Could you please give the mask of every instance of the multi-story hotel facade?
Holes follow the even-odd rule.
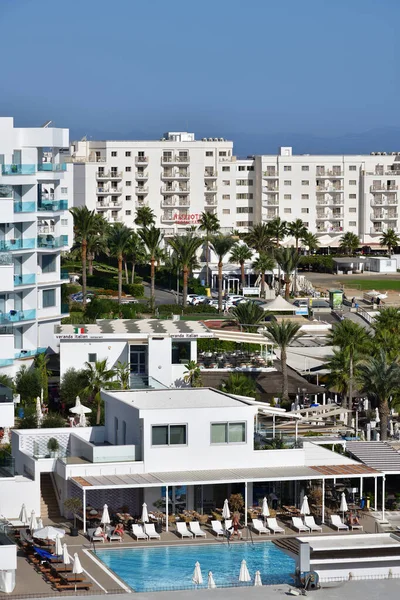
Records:
[[[60,266],[60,254],[71,242],[71,222],[68,211],[68,204],[72,205],[73,185],[72,166],[60,162],[61,150],[69,146],[68,129],[57,129],[46,126],[38,128],[15,128],[12,118],[0,118],[0,331],[1,335],[0,352],[0,372],[14,374],[21,364],[28,364],[38,352],[55,349],[54,325],[61,322],[61,285],[63,281]]]
[[[205,210],[217,214],[223,233],[236,229],[243,232],[256,223],[269,221],[277,216],[289,222],[301,217],[311,232],[324,239],[323,245],[336,245],[343,232],[350,231],[359,235],[361,244],[377,244],[382,233],[388,229],[399,230],[398,203],[398,183],[400,176],[400,153],[373,152],[369,155],[294,155],[291,147],[282,147],[277,155],[265,155],[239,159],[234,154],[233,143],[222,138],[209,138],[196,141],[193,133],[173,132],[156,141],[79,141],[71,145],[71,159],[74,164],[74,204],[87,206],[103,214],[110,222],[123,222],[133,227],[137,208],[148,205],[155,213],[157,226],[167,235],[183,232],[193,225],[197,225],[200,214]]]

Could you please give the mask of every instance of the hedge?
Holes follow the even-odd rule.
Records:
[[[332,272],[334,268],[333,256],[329,255],[324,256],[320,255],[312,255],[308,256],[300,256],[299,261],[299,269],[306,269],[318,272]]]
[[[123,291],[129,295],[133,296],[134,297],[140,297],[140,298],[144,296],[144,286],[141,284],[123,284],[122,287]]]

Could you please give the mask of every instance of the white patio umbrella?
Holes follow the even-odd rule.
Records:
[[[37,521],[36,517],[35,512],[36,511],[32,510],[30,519],[30,523],[29,527],[31,531],[32,532],[37,529],[38,529],[37,525]]]
[[[25,504],[22,504],[21,510],[19,516],[19,521],[21,521],[23,525],[26,525],[28,522],[28,518]]]
[[[10,443],[10,428],[8,427],[4,427],[3,432],[2,444],[5,445],[11,444]]]
[[[342,514],[344,520],[344,513],[348,511],[347,501],[346,500],[345,494],[346,493],[342,492],[341,497],[340,509],[339,509]]]
[[[69,411],[73,413],[78,415],[83,414],[81,413],[88,414],[92,412],[90,408],[83,405],[81,403],[79,396],[77,396],[75,406],[70,408]]]
[[[213,575],[211,571],[209,571],[208,574],[208,589],[214,589],[217,587],[214,580]]]
[[[101,523],[105,525],[109,525],[111,522],[110,518],[107,504],[106,503],[103,507],[103,510],[101,519]]]
[[[223,508],[222,515],[225,520],[230,518],[230,513],[228,499],[225,499]]]
[[[380,419],[379,410],[377,406],[375,410],[376,414],[376,423],[380,423]]]
[[[36,414],[38,421],[41,421],[43,417],[43,415],[41,405],[41,400],[39,396],[36,399]]]
[[[40,518],[38,518],[37,521],[37,529],[42,529],[43,527],[43,520]]]
[[[267,498],[265,497],[263,498],[262,507],[262,516],[265,518],[270,516],[270,513],[268,505]]]
[[[79,426],[82,427],[87,427],[87,421],[85,413],[82,412],[79,417]]]
[[[203,584],[203,579],[200,566],[200,563],[197,561],[195,564],[195,566],[192,577],[192,580],[195,585],[199,585]]]
[[[240,583],[241,582],[247,582],[251,581],[251,579],[247,566],[246,560],[244,558],[241,563],[239,578]]]
[[[57,556],[61,556],[63,553],[63,546],[61,540],[61,536],[59,535],[57,535],[55,541],[55,553]]]
[[[70,556],[67,548],[67,544],[65,542],[63,545],[63,550],[62,554],[63,564],[65,565],[69,565],[70,563]]]
[[[78,553],[74,553],[74,559],[73,563],[72,572],[75,576],[75,584],[76,582],[76,575],[82,574],[83,573],[83,569],[79,558]],[[76,589],[76,584],[75,587]]]
[[[64,537],[66,531],[60,528],[56,528],[51,526],[47,526],[40,529],[35,530],[34,535],[35,538],[46,540],[50,540],[55,541],[57,536]]]
[[[309,515],[310,513],[308,498],[306,494],[303,499],[302,504],[300,510],[300,514],[303,515]]]
[[[262,586],[262,583],[260,571],[256,571],[255,573],[255,577],[254,584],[255,587]]]
[[[389,431],[390,437],[394,437],[394,427],[393,420],[390,420],[389,427]]]
[[[142,508],[141,521],[144,523],[148,522],[149,520],[148,514],[147,505],[146,503],[143,503]]]

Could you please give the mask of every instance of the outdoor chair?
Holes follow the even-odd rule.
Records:
[[[267,518],[267,523],[268,527],[274,534],[279,533],[285,534],[285,532],[284,528],[280,527],[277,522],[277,520],[274,516],[273,518]]]
[[[182,521],[177,521],[176,524],[176,531],[182,538],[186,537],[191,538],[193,538],[193,533],[187,529],[187,527],[186,522]]]
[[[225,531],[227,531],[232,528],[232,519],[229,519],[225,520],[224,524],[225,528]]]
[[[196,537],[202,537],[206,538],[206,534],[200,527],[200,525],[198,521],[191,521],[193,522],[189,522],[189,526],[190,530],[196,539]]]
[[[322,532],[322,527],[316,524],[315,521],[314,516],[305,516],[304,518],[304,522],[305,526],[309,527],[311,531],[317,531]]]
[[[98,536],[94,535],[94,534],[96,530],[95,528],[89,528],[87,532],[88,537],[91,542],[95,542],[99,541],[103,543],[105,542],[105,540],[104,536]]]
[[[296,529],[300,532],[310,532],[310,528],[303,523],[300,517],[292,517],[292,523],[294,528]]]
[[[216,520],[212,520],[211,523],[212,529],[214,533],[215,533],[217,537],[220,536],[224,536],[225,534],[225,532],[220,521]]]
[[[348,530],[349,528],[341,519],[339,515],[331,515],[330,517],[331,521],[331,525],[337,529],[338,531],[341,530]]]
[[[252,518],[252,523],[254,531],[260,535],[264,533],[269,535],[270,531],[265,527],[260,519],[258,519],[254,518],[253,520]]]
[[[142,526],[137,524],[132,524],[132,535],[137,539],[143,539],[148,540],[149,538],[149,536],[145,533],[144,532]]]
[[[122,541],[122,536],[118,534],[114,534],[114,529],[111,529],[111,528],[106,532],[107,534],[107,536],[110,542],[115,541],[123,542]]]
[[[149,539],[160,539],[161,536],[155,530],[154,524],[152,523],[145,523],[144,526],[144,532],[148,535]]]

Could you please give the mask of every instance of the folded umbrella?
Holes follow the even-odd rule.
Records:
[[[225,520],[228,519],[230,519],[230,511],[229,506],[228,499],[225,499],[223,508],[222,515]]]
[[[148,514],[147,505],[148,504],[144,503],[143,502],[142,509],[141,521],[144,523],[148,522],[149,520]]]
[[[203,584],[203,579],[200,566],[200,563],[197,561],[195,564],[195,566],[194,571],[192,576],[192,580],[195,585],[199,585]]]
[[[305,495],[300,509],[300,514],[303,515],[309,515],[310,513],[308,499],[307,495]]]
[[[246,560],[244,558],[241,563],[241,565],[239,577],[239,581],[242,582],[247,582],[251,581],[251,579],[247,566]]]
[[[101,519],[101,523],[105,525],[109,525],[111,522],[110,518],[107,504],[105,504],[103,508],[103,511]]]
[[[63,551],[63,547],[61,541],[61,536],[59,535],[57,535],[55,539],[55,555],[60,556],[62,555]]]
[[[211,571],[209,571],[208,574],[208,589],[214,589],[217,587],[214,580],[213,575]]]
[[[258,569],[255,574],[254,586],[256,587],[258,586],[262,586],[262,583],[260,571]]]
[[[28,521],[27,513],[26,509],[25,504],[22,504],[21,510],[19,516],[19,521],[20,521],[24,524],[22,525],[27,525]]]

